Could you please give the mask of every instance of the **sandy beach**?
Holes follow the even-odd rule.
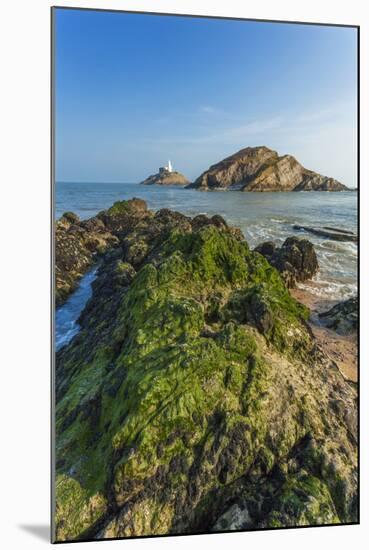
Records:
[[[318,315],[321,312],[330,308],[333,304],[322,300],[317,296],[305,289],[297,288],[290,291],[293,296],[300,302],[307,306],[311,311],[309,322],[312,331],[318,343],[335,363],[344,377],[351,382],[357,383],[358,379],[358,339],[356,334],[341,335],[332,330],[321,325]]]

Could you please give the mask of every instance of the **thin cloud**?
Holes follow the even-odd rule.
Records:
[[[208,134],[197,135],[194,128],[194,136],[187,136],[175,135],[158,138],[149,138],[145,141],[148,143],[162,144],[175,143],[179,145],[188,144],[216,144],[237,142],[241,139],[245,140],[264,135],[267,132],[283,127],[283,118],[279,116],[271,118],[258,120],[252,120],[242,125],[227,127],[221,127],[216,130]]]
[[[322,122],[320,123],[326,122],[347,116],[348,115],[352,116],[353,112],[355,109],[355,101],[341,101],[331,105],[327,106],[319,110],[309,111],[305,113],[301,113],[297,115],[296,122],[300,124],[312,124]]]
[[[219,114],[221,111],[218,109],[210,105],[203,105],[201,106],[200,106],[199,110],[201,113],[210,114]]]
[[[355,101],[343,101],[328,105],[323,105],[319,110],[294,111],[283,111],[272,117],[246,118],[238,117],[238,124],[233,116],[214,117],[214,122],[206,127],[194,118],[193,124],[188,124],[180,131],[181,126],[174,132],[166,133],[153,137],[148,135],[140,140],[143,147],[156,153],[169,150],[174,152],[170,155],[181,160],[183,166],[190,165],[185,171],[191,176],[191,172],[199,173],[209,165],[244,147],[264,145],[276,150],[280,154],[292,154],[305,166],[320,173],[334,177],[347,185],[356,185],[356,123],[352,113],[355,106]]]

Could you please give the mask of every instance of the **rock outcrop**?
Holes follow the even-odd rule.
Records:
[[[314,227],[305,226],[297,225],[293,225],[293,229],[297,231],[302,231],[333,240],[338,241],[345,242],[353,242],[357,243],[358,239],[356,235],[352,232],[335,228],[327,227],[318,228]]]
[[[147,208],[145,201],[134,198],[127,201],[117,202],[110,208],[87,220],[81,221],[77,215],[71,212],[67,212],[56,222],[55,243],[55,284],[56,306],[61,305],[75,289],[80,279],[88,269],[98,258],[103,256],[112,249],[119,245],[121,234],[130,231],[144,218],[151,218],[152,214]]]
[[[333,178],[323,176],[305,168],[291,155],[279,156],[277,152],[263,146],[258,147],[247,147],[213,165],[187,187],[202,190],[231,190],[254,191],[342,191],[349,189]]]
[[[297,282],[305,281],[311,279],[317,273],[319,266],[315,250],[313,244],[306,239],[299,239],[295,237],[291,237],[286,239],[282,246],[278,248],[275,243],[270,241],[262,243],[255,248],[255,251],[263,255],[268,261],[272,265],[279,271],[285,283],[288,288],[294,288]]]
[[[87,270],[96,260],[98,256],[103,254],[109,249],[115,245],[118,241],[99,218],[93,218],[87,221],[81,221],[78,216],[71,212],[67,212],[56,222],[55,233],[55,298],[57,306],[61,305],[75,289],[79,280]]]
[[[167,210],[150,213],[142,204],[131,213],[131,205],[123,201],[97,217],[119,242],[102,256],[91,298],[80,318],[81,331],[56,356],[56,541],[201,532],[250,528],[331,524],[357,521],[356,392],[316,344],[306,324],[309,311],[292,298],[277,270],[261,255],[250,250],[240,231],[230,228],[220,216],[192,218]]]
[[[176,171],[163,171],[155,174],[150,176],[140,183],[144,185],[152,185],[156,184],[157,185],[187,185],[191,182],[182,174]]]
[[[319,314],[319,317],[323,325],[334,330],[340,334],[344,335],[357,332],[358,328],[358,297],[353,297],[339,303],[327,311]]]

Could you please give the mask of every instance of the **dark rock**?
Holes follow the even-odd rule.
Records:
[[[80,227],[81,227],[91,232],[106,231],[106,228],[102,220],[96,217],[94,217],[87,220],[80,222]]]
[[[267,241],[267,242],[262,243],[255,248],[255,251],[258,252],[268,259],[271,258],[274,254],[276,250],[277,246],[275,243],[271,241]]]
[[[74,224],[78,223],[80,220],[77,214],[76,214],[72,212],[66,212],[62,215],[62,219],[64,219],[68,221],[69,223]]]
[[[142,262],[147,251],[146,242],[133,239],[129,247],[124,240],[125,236],[143,223],[147,223],[154,215],[148,210],[146,202],[142,199],[134,198],[127,201],[118,201],[110,208],[87,220],[79,221],[79,217],[70,212],[65,213],[56,224],[55,247],[56,271],[56,306],[61,305],[76,287],[80,278],[96,260],[97,255],[110,254],[115,247],[124,247],[128,261],[137,265]]]
[[[354,235],[355,234],[351,231],[349,231],[337,228],[326,226],[324,226],[323,229],[325,229],[329,231],[332,231],[344,234],[350,235]]]
[[[90,299],[79,317],[78,322],[84,335],[85,344],[87,349],[91,346],[95,345],[95,339],[92,337],[97,325],[99,325],[99,339],[102,343],[107,332],[111,329],[111,325],[114,321],[120,302],[117,298],[118,294],[123,296],[134,279],[136,272],[132,265],[121,259],[116,259],[109,255],[101,264],[98,270],[96,279],[92,282],[92,288],[94,299]],[[114,363],[110,361],[109,368]],[[119,349],[119,343],[117,345]]]
[[[318,270],[318,262],[314,247],[312,243],[306,239],[300,239],[295,237],[291,237],[286,239],[281,248],[279,248],[272,242],[266,242],[259,245],[254,250],[263,255],[280,273],[285,282],[287,287],[291,288],[295,287],[297,282],[301,282],[312,278]]]
[[[271,330],[273,326],[273,317],[272,312],[270,308],[266,302],[258,293],[253,293],[247,303],[245,314],[246,321],[251,323],[255,325],[259,332],[263,334],[267,334]]]
[[[215,215],[210,218],[204,214],[200,214],[196,216],[191,220],[192,229],[197,230],[208,225],[213,225],[219,228],[224,229],[228,228],[226,221],[219,215]]]
[[[226,222],[222,216],[218,215],[213,215],[211,219],[212,223],[217,227],[221,228],[226,227],[224,228],[228,227],[227,223]]]
[[[323,325],[334,330],[340,334],[356,333],[358,326],[358,297],[354,297],[339,303],[327,311],[319,314],[319,317]]]
[[[189,228],[192,219],[179,212],[178,212],[163,208],[156,212],[154,216],[154,224],[159,224],[159,231],[166,230],[170,230],[175,228],[180,229],[178,228],[189,229]]]
[[[309,227],[307,226],[293,225],[293,229],[297,231],[305,231],[313,234],[319,236],[333,240],[340,241],[357,242],[358,240],[357,236],[352,234],[351,232],[343,231],[336,229],[330,228],[330,231],[327,231],[327,227],[322,229]]]
[[[106,227],[100,219],[93,218],[87,222],[79,222],[77,216],[68,213],[56,222],[55,241],[55,264],[56,306],[61,305],[75,289],[79,280],[96,260],[96,255],[102,254],[111,249],[118,244],[118,239]]]

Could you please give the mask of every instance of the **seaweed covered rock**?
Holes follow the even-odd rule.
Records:
[[[297,282],[301,282],[312,278],[318,270],[319,266],[315,250],[313,245],[308,239],[301,239],[294,237],[288,237],[280,248],[276,244],[270,241],[262,243],[255,248],[255,251],[260,253],[279,271],[286,284],[290,288],[294,288]]]
[[[357,296],[344,301],[340,302],[327,311],[320,313],[319,317],[323,325],[334,330],[340,334],[348,334],[356,332],[358,327],[358,299]]]
[[[187,231],[195,230],[204,225],[214,225],[223,230],[227,230],[240,240],[244,239],[242,233],[238,228],[229,228],[222,216],[214,216],[210,219],[206,216],[198,216],[192,219],[180,213],[163,208],[155,213],[149,210],[145,201],[138,198],[115,202],[110,208],[89,219],[81,221],[74,212],[67,212],[56,222],[56,305],[60,306],[76,287],[80,279],[96,260],[97,256],[101,257],[111,253],[114,248],[118,248],[126,261],[136,268],[140,267],[146,260],[153,246],[158,244],[167,235],[169,231],[175,228]]]
[[[80,318],[81,332],[57,355],[56,379],[56,540],[186,533],[292,525],[336,523],[357,521],[357,469],[355,428],[356,393],[335,367],[318,349],[305,322],[309,311],[292,298],[277,270],[239,238],[218,218],[206,224],[169,211],[158,211],[147,224],[143,218],[134,226],[135,237],[148,245],[144,257],[133,267],[127,260],[128,243],[105,255],[93,287],[93,294]],[[333,406],[339,400],[345,407]]]
[[[122,232],[127,233],[133,230],[136,225],[144,218],[151,217],[152,213],[148,210],[146,202],[143,200],[138,198],[134,198],[126,201],[116,201],[109,209],[98,214],[98,216],[104,223],[109,230],[115,233],[120,233]]]

